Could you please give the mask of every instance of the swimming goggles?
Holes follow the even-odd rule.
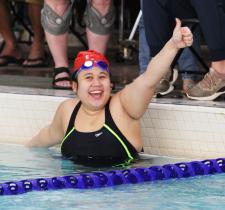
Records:
[[[75,72],[74,77],[78,77],[76,76],[83,70],[89,70],[94,67],[98,67],[99,68],[103,71],[107,71],[109,74],[109,66],[106,62],[102,61],[96,61],[88,60],[87,62],[86,60],[78,70],[74,72],[74,74]]]

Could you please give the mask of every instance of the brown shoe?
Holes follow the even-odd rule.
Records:
[[[173,85],[176,81],[178,77],[178,70],[176,69],[172,69],[174,70],[169,70],[167,74],[165,75],[157,86],[155,91],[155,95],[164,95],[168,94],[174,90],[174,86]]]
[[[198,100],[213,100],[225,93],[225,76],[223,77],[217,73],[214,69],[210,68],[210,71],[204,76],[203,80],[202,80],[190,89],[187,92],[187,97],[191,99]]]

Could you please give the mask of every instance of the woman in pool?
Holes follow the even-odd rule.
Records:
[[[191,45],[193,41],[192,32],[186,27],[181,27],[181,21],[176,18],[176,25],[172,37],[158,54],[151,61],[148,66],[146,71],[123,89],[112,96],[111,95],[111,89],[109,62],[103,55],[97,52],[89,50],[80,52],[74,61],[73,78],[72,86],[74,91],[78,96],[73,99],[69,99],[60,104],[50,125],[45,127],[26,144],[30,147],[49,147],[61,143],[61,151],[64,157],[74,160],[77,163],[88,165],[114,165],[124,163],[129,163],[138,158],[138,154],[142,149],[142,144],[140,126],[140,119],[146,110],[153,95],[156,86],[169,69],[172,62],[179,49]]]

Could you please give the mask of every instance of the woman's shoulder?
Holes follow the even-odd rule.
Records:
[[[62,123],[64,131],[66,131],[68,124],[69,120],[74,109],[78,103],[79,101],[79,99],[75,98],[73,99],[68,99],[62,102],[59,107],[58,109],[60,118],[61,119],[63,123]]]
[[[68,99],[60,103],[59,108],[58,106],[58,111],[63,114],[68,113],[68,114],[72,113],[73,110],[77,104],[78,104],[79,100],[78,98],[74,98],[72,99]]]
[[[71,99],[67,99],[60,104],[60,106],[67,107],[73,107],[77,105],[80,100],[77,98],[69,98]]]

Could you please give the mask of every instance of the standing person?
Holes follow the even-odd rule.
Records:
[[[64,156],[73,160],[77,163],[89,165],[112,165],[124,163],[129,163],[138,158],[138,154],[142,149],[143,145],[141,140],[140,119],[145,112],[154,93],[157,85],[161,79],[167,72],[175,56],[179,49],[191,45],[193,41],[192,32],[186,27],[181,27],[181,22],[177,18],[177,23],[172,38],[168,41],[164,47],[150,62],[146,71],[131,83],[125,86],[122,90],[111,96],[111,89],[109,61],[102,54],[95,51],[83,51],[79,53],[74,62],[73,79],[73,91],[77,94],[77,98],[70,99],[61,103],[57,110],[53,120],[50,125],[45,127],[26,144],[30,147],[49,147],[57,144],[61,144],[61,151]]]
[[[28,4],[28,13],[31,23],[34,34],[30,51],[29,52],[28,56],[24,61],[23,53],[19,47],[13,30],[11,24],[11,18],[9,6],[7,0],[0,0],[0,32],[3,38],[4,42],[4,46],[0,54],[0,66],[15,65],[22,65],[25,67],[38,67],[47,66],[45,55],[44,46],[44,32],[40,20],[41,15],[41,11],[43,4],[43,0],[28,0],[24,1]]]
[[[67,0],[45,0],[44,7],[42,11],[42,24],[44,28],[48,45],[50,49],[55,64],[53,80],[53,88],[64,89],[71,89],[71,81],[69,69],[69,64],[67,52],[68,32],[72,14],[72,5],[73,1]],[[105,52],[115,18],[115,11],[112,0],[87,0],[87,4],[86,9],[84,14],[84,18],[86,26],[86,31],[89,49],[93,49],[102,53],[106,53]]]
[[[169,39],[172,33],[174,25],[174,17],[185,18],[194,18],[198,17],[202,31],[211,55],[211,65],[210,70],[200,82],[187,91],[187,97],[198,100],[213,100],[225,93],[224,89],[225,87],[225,25],[224,2],[223,0],[173,0],[143,0],[143,14],[147,40],[150,47],[152,56],[155,56]]]
[[[179,70],[184,71],[189,73],[182,73],[183,86],[182,89],[183,92],[186,93],[190,87],[194,85],[195,81],[195,74],[199,69],[198,63],[189,49],[184,49],[184,50],[180,57],[178,61],[178,64]],[[146,39],[143,16],[142,14],[139,24],[139,64],[140,74],[142,74],[147,68],[147,66],[151,58],[151,52],[150,48]],[[174,90],[174,84],[176,81],[178,77],[178,73],[177,69],[173,69],[162,79],[156,89],[156,94],[164,95],[168,94]],[[193,45],[197,51],[200,51],[200,37],[199,33],[200,31],[198,29],[197,33],[194,34],[195,38]],[[140,0],[141,10],[143,10],[143,0]],[[172,71],[172,76],[171,74]]]

